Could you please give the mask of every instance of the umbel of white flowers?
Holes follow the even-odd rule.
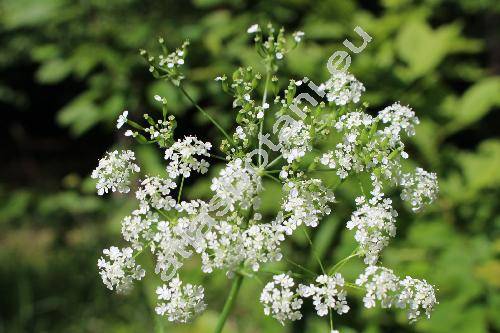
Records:
[[[360,187],[360,196],[355,200],[356,208],[345,227],[354,231],[354,237],[359,245],[350,256],[311,279],[299,273],[293,273],[302,280],[297,284],[287,272],[276,274],[265,286],[260,297],[265,313],[284,323],[302,318],[302,304],[310,299],[319,317],[334,313],[341,315],[348,313],[347,292],[350,287],[365,289],[364,305],[369,309],[378,303],[383,307],[407,308],[409,321],[415,321],[422,313],[429,317],[436,302],[433,287],[425,281],[407,277],[401,280],[390,269],[379,266],[381,253],[396,233],[398,215],[385,191],[397,186],[401,191],[401,197],[415,212],[435,200],[437,193],[437,176],[420,168],[412,170],[403,169],[402,159],[408,158],[403,139],[414,134],[418,119],[409,107],[396,103],[371,116],[365,112],[366,105],[360,103],[364,87],[351,73],[337,72],[318,88],[325,93],[326,100],[312,107],[298,102],[295,93],[302,82],[293,80],[281,92],[277,72],[283,57],[300,42],[304,34],[298,31],[289,39],[282,29],[277,32],[269,25],[267,39],[259,25],[253,25],[247,31],[253,35],[259,53],[266,65],[266,73],[262,75],[251,68],[237,68],[230,81],[225,75],[217,78],[224,91],[232,95],[236,121],[231,135],[196,103],[195,107],[212,121],[225,137],[220,146],[222,157],[213,153],[213,145],[190,135],[174,141],[175,118],[168,114],[166,98],[154,97],[161,105],[162,113],[158,120],[145,114],[146,128],[131,120],[127,110],[118,118],[117,127],[131,126],[124,134],[142,143],[156,143],[165,159],[165,172],[162,176],[141,174],[138,182],[134,175],[141,171],[131,150],[107,152],[91,176],[97,180],[98,194],[135,191],[137,206],[122,222],[122,235],[128,245],[122,248],[112,247],[103,251],[98,266],[104,283],[109,289],[124,293],[131,289],[135,280],[141,280],[146,272],[136,261],[139,255],[150,253],[155,261],[154,271],[166,284],[157,287],[158,303],[156,312],[175,322],[186,322],[206,309],[203,286],[182,283],[180,278],[184,263],[194,256],[201,257],[201,271],[208,274],[216,270],[225,271],[229,278],[239,282],[245,276],[257,276],[265,264],[283,260],[282,246],[297,229],[315,229],[332,211],[336,189],[343,180],[365,174],[371,177],[371,190],[366,192]],[[154,76],[172,82],[192,101],[182,84],[185,76],[182,71],[187,53],[187,44],[169,54],[164,41],[160,39],[163,53],[156,57],[142,51]],[[220,171],[211,179],[211,200],[183,200],[182,192],[185,181],[194,173],[206,174],[213,160],[225,163]],[[279,184],[283,192],[280,208],[274,217],[263,217],[260,206],[264,177]],[[339,271],[344,262],[361,255],[367,266],[355,282],[346,281]],[[254,154],[256,148],[264,149],[263,137],[275,158],[267,164]],[[273,127],[273,136],[264,136],[263,129]],[[304,116],[297,119],[292,107],[300,110]],[[259,85],[263,88],[263,96],[256,90]],[[325,174],[337,182],[325,181]],[[272,146],[272,137],[278,144]]]

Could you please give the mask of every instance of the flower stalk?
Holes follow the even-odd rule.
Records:
[[[243,275],[237,273],[232,283],[230,291],[227,297],[221,313],[219,317],[215,328],[214,333],[221,333],[229,315],[233,307],[243,281]]]

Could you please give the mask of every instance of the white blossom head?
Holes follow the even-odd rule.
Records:
[[[182,140],[178,140],[170,147],[165,150],[165,159],[169,162],[167,166],[167,172],[171,178],[182,176],[186,178],[190,177],[192,170],[203,174],[208,171],[209,164],[205,159],[201,158],[210,156],[209,152],[211,148],[211,143],[207,142],[203,142],[192,136],[187,136]]]
[[[392,201],[388,198],[383,198],[382,194],[373,196],[369,201],[363,196],[356,198],[357,209],[352,214],[350,219],[347,223],[347,228],[351,230],[355,228],[355,238],[359,245],[362,253],[365,257],[365,263],[372,265],[376,264],[378,260],[380,252],[388,245],[390,237],[394,237],[396,234],[395,218],[397,217],[397,213],[392,207]]]
[[[332,75],[330,79],[320,86],[320,89],[326,92],[326,97],[328,101],[333,103],[339,106],[345,105],[349,103],[358,103],[360,100],[362,94],[365,90],[364,85],[359,81],[351,74],[345,71],[335,71]]]
[[[401,280],[388,268],[376,266],[368,266],[362,274],[357,278],[356,284],[366,289],[366,294],[363,300],[366,308],[370,308],[376,306],[376,301],[380,301],[382,308],[388,308],[395,307],[404,309],[408,309],[407,316],[410,322],[416,321],[423,311],[428,318],[429,318],[434,307],[437,303],[434,287],[424,280],[415,279],[407,276],[405,279]]]
[[[432,203],[436,199],[439,188],[436,174],[428,172],[418,166],[413,173],[408,173],[401,175],[400,184],[402,188],[401,198],[411,204],[413,211],[419,211],[427,205]]]
[[[297,291],[300,296],[305,297],[311,297],[318,316],[324,316],[328,314],[331,309],[335,311],[340,315],[348,312],[350,308],[347,304],[346,295],[344,288],[345,281],[341,274],[337,273],[331,276],[326,274],[316,277],[316,284],[306,285],[300,285]]]
[[[260,301],[264,307],[264,313],[273,317],[283,324],[288,320],[293,321],[299,320],[303,317],[300,311],[303,302],[301,298],[291,289],[295,284],[292,278],[285,274],[274,275],[272,282],[267,283],[262,292],[260,297]]]
[[[136,264],[133,255],[133,250],[128,247],[121,249],[113,246],[108,249],[103,250],[103,254],[107,257],[107,261],[103,256],[98,261],[98,266],[100,274],[104,284],[111,290],[115,290],[119,293],[127,293],[132,288],[133,280],[140,280],[144,277],[145,273],[141,266]]]
[[[133,152],[129,150],[123,151],[114,151],[106,153],[104,157],[99,160],[97,168],[91,173],[91,178],[97,179],[96,187],[99,195],[103,195],[105,193],[117,191],[121,193],[128,193],[130,190],[130,177],[135,173],[140,171],[139,166],[135,162],[135,156]]]
[[[204,302],[204,291],[203,287],[190,284],[184,285],[178,276],[170,281],[168,285],[164,285],[157,287],[156,292],[159,302],[155,309],[156,313],[167,317],[168,321],[181,323],[185,323],[191,320],[205,310],[206,306]]]
[[[211,189],[214,193],[214,198],[223,208],[220,210],[230,211],[234,211],[237,207],[245,210],[253,206],[259,206],[258,195],[262,189],[261,178],[252,167],[241,158],[237,158],[227,164],[225,168],[221,170],[218,176],[212,179]]]

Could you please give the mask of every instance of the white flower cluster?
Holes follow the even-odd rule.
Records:
[[[344,287],[345,282],[343,277],[337,272],[334,276],[325,275],[321,275],[316,278],[316,284],[311,284],[308,286],[304,285],[300,285],[297,291],[300,296],[305,297],[312,297],[315,308],[318,316],[324,316],[328,314],[331,308],[341,315],[348,312],[350,308],[347,304],[346,298],[346,294]]]
[[[287,320],[300,320],[303,301],[310,297],[319,317],[335,312],[341,316],[349,311],[345,287],[356,287],[337,273],[346,261],[362,254],[368,267],[355,283],[367,290],[363,300],[366,307],[373,307],[379,301],[383,307],[408,308],[408,317],[412,322],[424,312],[428,317],[436,302],[433,287],[425,281],[407,277],[401,280],[389,269],[377,266],[381,252],[395,235],[397,213],[383,191],[385,183],[402,187],[401,197],[417,211],[437,197],[437,176],[420,168],[406,174],[402,169],[401,158],[409,158],[404,149],[403,137],[414,135],[418,119],[410,108],[396,103],[384,109],[375,117],[366,113],[363,105],[357,105],[365,88],[352,74],[338,71],[315,92],[319,95],[325,95],[329,102],[313,103],[301,94],[296,96],[298,87],[307,82],[290,80],[287,88],[280,93],[277,71],[280,60],[303,39],[304,32],[293,33],[290,47],[282,29],[277,32],[268,25],[269,36],[265,40],[260,26],[252,25],[247,32],[254,35],[259,54],[264,60],[266,69],[264,93],[259,97],[263,76],[250,67],[240,68],[231,75],[218,77],[223,90],[232,94],[236,117],[233,133],[227,133],[214,119],[210,118],[225,137],[220,147],[223,157],[210,154],[212,145],[193,136],[174,141],[175,117],[168,114],[166,98],[154,96],[162,105],[162,119],[156,120],[148,115],[143,116],[149,125],[144,127],[128,119],[128,111],[124,111],[117,120],[117,129],[128,123],[133,129],[124,133],[142,143],[155,143],[165,154],[167,176],[144,176],[135,192],[138,206],[122,220],[121,233],[128,246],[121,249],[114,247],[104,250],[98,264],[101,277],[108,288],[122,292],[129,291],[134,281],[144,278],[145,272],[134,259],[146,250],[153,256],[155,273],[166,283],[157,288],[158,302],[156,312],[174,322],[187,322],[205,309],[203,286],[183,284],[179,277],[181,269],[193,255],[201,257],[201,270],[206,273],[222,270],[230,277],[257,276],[263,264],[282,260],[282,244],[298,227],[315,228],[331,211],[331,206],[335,201],[333,182],[361,173],[370,175],[372,183],[369,197],[364,194],[356,199],[356,208],[347,224],[347,229],[354,230],[359,249],[329,269],[334,275],[318,275],[313,283],[298,284],[287,274],[275,275],[259,295],[266,315],[271,315],[283,324]],[[133,152],[128,151],[107,153],[92,174],[97,181],[97,191],[101,195],[110,191],[129,192],[131,175],[139,170]],[[169,54],[161,39],[163,54],[156,58],[143,53],[155,77],[168,80],[178,87],[183,77],[180,68],[184,63],[186,45]],[[184,184],[193,172],[207,174],[209,166],[208,158],[216,158],[224,162],[219,172],[210,180],[211,200],[182,200]],[[274,218],[263,217],[260,202],[263,192],[264,176],[278,183],[282,193],[280,209]],[[336,141],[331,151],[316,152],[327,139],[333,129]],[[262,135],[272,110],[278,118],[272,126],[274,136]],[[262,153],[266,146],[272,150],[272,163],[263,162],[271,155]],[[318,171],[327,178],[336,173],[332,181],[318,179]],[[268,95],[275,94],[273,107],[268,104]],[[302,99],[307,100],[313,106],[300,104]],[[329,168],[316,168],[318,163]]]
[[[408,308],[407,316],[410,322],[416,321],[423,311],[428,319],[434,307],[437,303],[433,286],[426,281],[412,278],[407,276],[405,279],[401,280],[395,275],[392,270],[382,267],[374,266],[368,266],[363,274],[360,275],[356,281],[356,285],[363,286],[366,290],[366,294],[363,300],[366,308],[375,307],[376,301],[380,301],[383,308],[389,308],[394,306],[401,309]]]
[[[281,260],[282,256],[280,248],[281,243],[285,240],[281,225],[278,221],[268,224],[253,224],[248,229],[244,229],[241,225],[243,221],[232,221],[229,217],[228,221],[221,221],[208,232],[205,237],[207,245],[206,249],[202,253],[202,270],[208,273],[212,272],[214,268],[219,269],[226,269],[230,274],[237,269],[240,263],[250,266],[254,271],[258,271],[261,263]],[[250,223],[257,223],[255,220]]]
[[[438,190],[437,174],[428,172],[423,169],[418,167],[414,173],[409,173],[403,174],[400,180],[400,184],[403,189],[401,195],[402,199],[410,203],[414,211],[419,211],[426,205],[434,201],[437,196]]]
[[[282,207],[283,211],[290,216],[283,221],[283,227],[286,234],[290,235],[301,225],[312,227],[316,227],[322,217],[330,214],[331,210],[329,204],[335,202],[335,197],[332,191],[323,186],[321,180],[317,179],[308,179],[306,180],[288,180],[284,187],[285,193],[285,198]]]
[[[139,166],[135,164],[135,156],[133,152],[129,150],[119,152],[115,150],[109,153],[109,152],[101,159],[99,161],[97,168],[91,173],[91,178],[97,179],[96,187],[100,196],[110,191],[114,192],[117,191],[121,193],[128,193],[130,190],[130,178],[132,174],[140,171]]]
[[[145,276],[145,272],[140,265],[137,265],[133,256],[133,250],[128,247],[121,249],[113,246],[108,249],[103,250],[103,254],[110,260],[108,261],[102,257],[98,261],[98,266],[100,270],[100,274],[105,285],[111,290],[116,289],[117,292],[122,293],[127,293],[132,287],[133,280],[140,280]]]
[[[234,211],[236,206],[246,210],[252,206],[258,207],[259,203],[258,199],[258,195],[262,189],[261,178],[252,167],[248,166],[243,159],[237,158],[227,164],[225,168],[220,171],[219,176],[212,179],[211,190],[214,191],[214,199],[216,199],[219,205],[223,205],[224,209],[221,209],[220,214],[224,214],[227,210]]]
[[[338,132],[343,133],[343,141],[338,143],[335,150],[327,152],[320,157],[320,163],[333,169],[337,169],[337,175],[342,179],[346,178],[352,170],[359,173],[365,169],[365,165],[364,161],[358,152],[360,150],[359,145],[360,137],[365,129],[371,125],[374,119],[368,114],[361,112],[352,112],[345,115],[342,115],[335,124],[335,128]]]
[[[177,184],[170,178],[163,178],[156,176],[151,176],[144,179],[141,183],[141,185],[136,192],[136,198],[138,199],[140,208],[139,213],[144,214],[152,208],[158,210],[169,210],[177,205],[174,198],[170,195],[172,190],[176,188]]]
[[[172,322],[176,322],[185,323],[205,310],[206,306],[204,302],[204,291],[203,287],[190,284],[182,286],[182,282],[178,276],[169,282],[168,286],[164,285],[160,286],[156,289],[156,293],[160,302],[155,309],[156,313],[160,315],[166,315],[168,320]]]
[[[170,147],[165,150],[165,159],[169,161],[167,168],[170,177],[174,178],[180,175],[187,178],[191,175],[191,171],[195,171],[203,174],[208,171],[209,164],[206,160],[202,158],[198,160],[196,156],[210,156],[209,151],[211,148],[211,143],[207,142],[206,143],[199,140],[193,136],[186,136],[183,140],[179,140]]]
[[[178,49],[171,53],[166,56],[160,55],[159,56],[159,66],[163,67],[164,66],[171,69],[173,68],[177,68],[185,64],[185,48],[190,44],[187,42],[185,42],[180,49]],[[163,42],[160,38],[160,43],[164,43]]]
[[[402,130],[409,136],[415,135],[415,126],[419,124],[419,120],[416,116],[414,111],[410,108],[394,102],[394,104],[385,108],[377,114],[377,119],[384,123],[389,125],[382,130],[383,137],[388,138],[390,146],[394,147],[400,144],[402,139],[401,134]]]
[[[337,175],[344,180],[352,171],[357,173],[378,168],[381,175],[385,178],[395,180],[400,172],[399,156],[407,159],[408,155],[404,150],[404,144],[402,140],[402,132],[409,136],[415,135],[415,127],[419,122],[414,112],[409,108],[396,103],[379,112],[375,118],[361,111],[354,111],[340,116],[333,126],[343,137],[343,141],[336,145],[335,150],[324,153],[319,159],[320,163],[333,169],[337,169]],[[379,126],[383,128],[375,130]],[[400,152],[396,156],[394,152]]]
[[[388,245],[390,237],[394,237],[396,233],[395,219],[398,213],[392,207],[392,201],[388,198],[384,198],[383,193],[374,190],[373,197],[368,200],[363,196],[356,198],[357,209],[353,213],[350,219],[347,223],[348,230],[356,229],[355,238],[359,245],[365,257],[365,263],[372,265],[378,261],[379,253]]]
[[[283,325],[286,320],[290,320],[292,321],[299,320],[303,317],[300,311],[303,302],[302,299],[291,290],[295,283],[291,277],[285,274],[281,274],[279,275],[275,275],[272,282],[267,283],[262,292],[260,298],[261,303],[264,305],[264,312],[266,315],[270,315],[279,321]]]
[[[338,273],[332,276],[326,275],[321,275],[316,278],[316,283],[308,285],[300,284],[294,289],[295,283],[293,279],[287,274],[274,275],[272,282],[267,283],[262,292],[260,297],[260,301],[264,307],[264,313],[273,317],[279,321],[283,326],[286,320],[294,321],[303,318],[300,310],[303,304],[303,298],[312,298],[318,316],[324,316],[328,314],[330,310],[334,310],[340,315],[348,312],[350,308],[347,304],[346,295],[344,288],[345,281],[343,277]]]
[[[310,125],[305,124],[303,121],[295,121],[291,122],[287,122],[287,126],[283,126],[279,132],[278,138],[281,146],[281,152],[284,158],[290,163],[302,157],[309,151],[312,149],[311,142],[311,130]]]
[[[360,82],[351,74],[345,71],[337,71],[331,76],[332,77],[318,88],[322,91],[326,91],[326,97],[328,101],[333,103],[339,106],[345,105],[351,102],[354,103],[358,103],[362,94],[365,90],[364,85]]]

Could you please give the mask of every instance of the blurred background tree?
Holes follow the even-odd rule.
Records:
[[[410,273],[438,286],[440,304],[431,319],[406,327],[401,313],[362,309],[353,299],[353,311],[338,322],[342,332],[386,332],[473,333],[500,332],[500,140],[498,136],[500,99],[500,2],[496,0],[380,0],[376,1],[320,0],[232,1],[224,0],[161,1],[145,0],[0,0],[0,88],[2,160],[0,174],[0,332],[207,332],[213,326],[228,285],[225,276],[218,276],[206,287],[211,310],[191,325],[173,329],[153,314],[153,281],[146,280],[128,297],[119,297],[107,291],[98,277],[96,262],[102,248],[119,238],[120,220],[134,204],[121,196],[104,201],[96,197],[89,175],[100,156],[114,145],[130,145],[114,131],[115,119],[125,108],[137,116],[155,107],[153,94],[167,96],[170,110],[178,117],[181,133],[198,132],[217,141],[217,132],[206,133],[207,123],[174,88],[152,79],[138,53],[140,47],[152,48],[158,36],[164,36],[173,47],[187,37],[192,41],[188,61],[188,90],[226,126],[234,116],[229,100],[212,80],[218,74],[229,73],[237,65],[257,64],[257,58],[245,32],[252,23],[273,23],[306,33],[306,43],[288,57],[283,71],[299,79],[306,75],[316,82],[326,79],[326,60],[334,51],[344,49],[343,39],[357,40],[353,28],[359,25],[374,38],[363,52],[354,56],[351,70],[367,87],[366,99],[374,111],[397,100],[412,106],[422,121],[410,146],[419,163],[439,175],[441,191],[439,201],[424,213],[413,216],[400,207],[398,239],[385,251],[383,260],[401,274]],[[263,286],[248,280],[226,332],[328,332],[327,322],[307,317],[302,323],[284,328],[264,315],[254,296]],[[335,213],[315,234],[316,251],[326,258],[341,259],[353,246],[352,236],[343,229],[352,209],[341,200],[356,195],[348,188],[340,194]],[[142,165],[153,174],[162,167],[160,154],[146,145],[138,150]],[[297,236],[289,249],[295,259],[314,269],[314,261],[304,256],[305,240]],[[201,178],[191,187],[193,196],[207,194],[209,185]],[[359,271],[360,262],[347,265],[346,273]],[[194,269],[189,278],[198,282],[205,277]],[[263,204],[271,212],[277,203],[271,198]]]

